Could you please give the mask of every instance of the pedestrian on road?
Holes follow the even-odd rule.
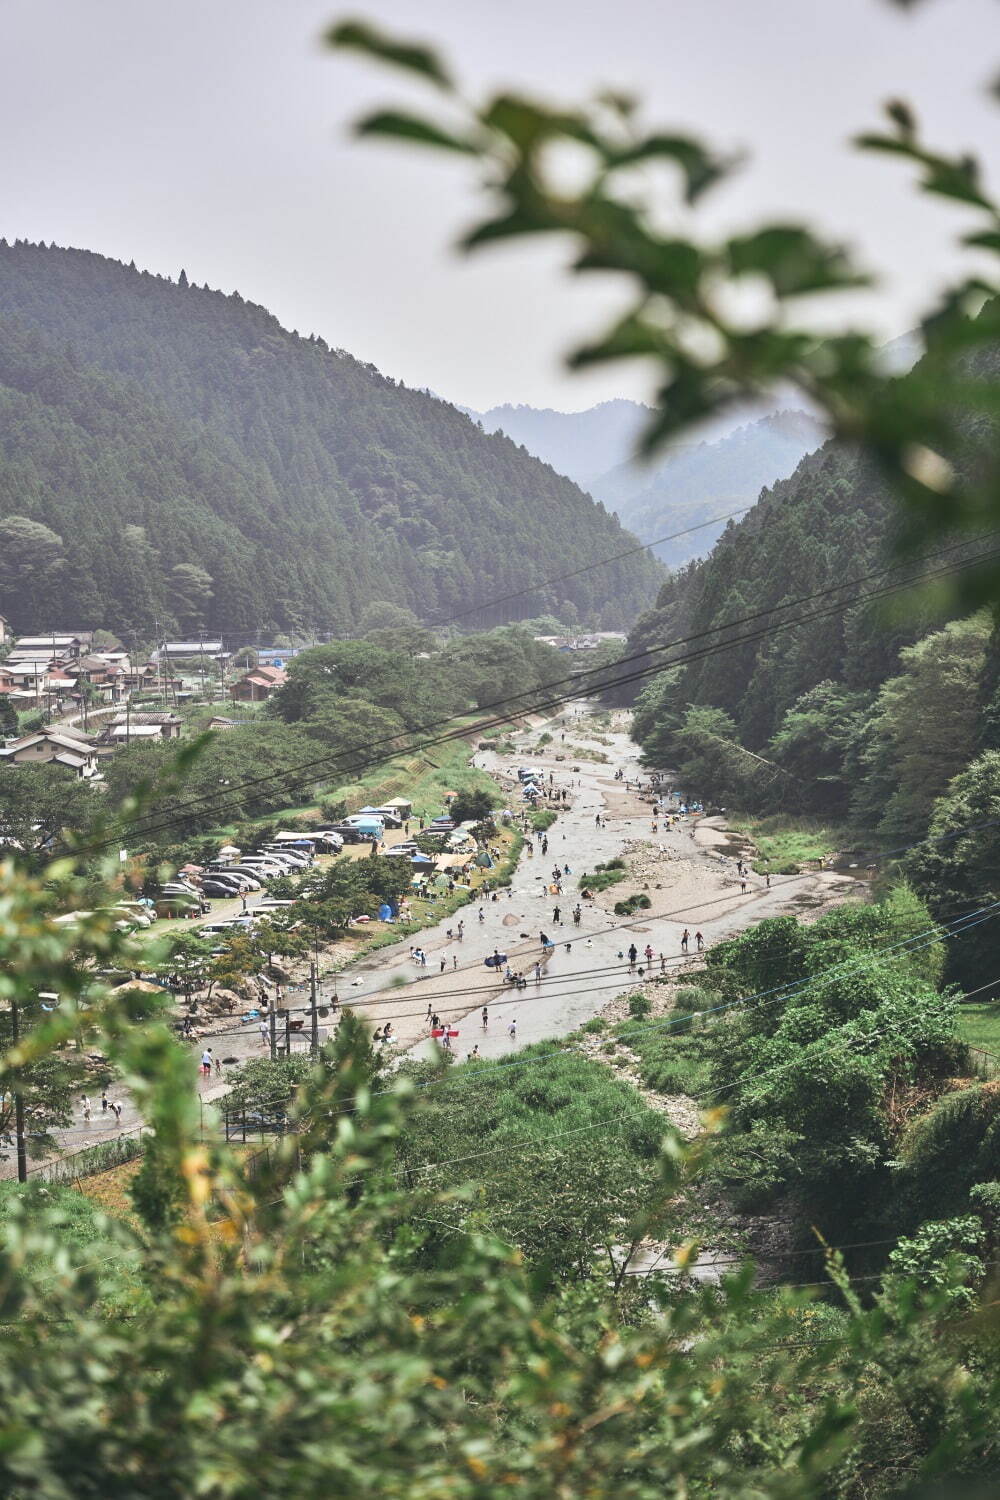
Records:
[[[686,954],[688,952],[690,936],[688,929],[685,928],[681,940],[681,951]]]
[[[485,1005],[482,1007],[481,1018],[482,1028],[484,1032],[488,1030],[488,1009]]]
[[[704,941],[702,933],[698,930],[695,935],[698,952],[703,951],[704,945]]]
[[[206,1048],[201,1057],[201,1071],[203,1076],[210,1076],[212,1069],[212,1048]]]
[[[241,896],[241,909],[243,914],[246,914],[248,909],[247,897],[244,892]]]

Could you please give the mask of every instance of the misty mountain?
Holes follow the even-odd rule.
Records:
[[[754,503],[763,489],[792,474],[803,457],[821,445],[826,436],[820,423],[804,410],[786,410],[751,421],[714,440],[676,446],[652,466],[628,462],[590,486],[592,494],[620,516],[621,523],[647,543],[676,532],[689,532],[653,548],[655,556],[675,568],[695,557],[706,555],[726,526],[725,518],[714,525],[703,524]]]
[[[624,463],[634,452],[642,429],[652,415],[650,408],[627,399],[614,399],[575,413],[535,408],[528,405],[500,405],[482,413],[461,407],[489,433],[502,432],[559,472],[586,488],[599,476]]]

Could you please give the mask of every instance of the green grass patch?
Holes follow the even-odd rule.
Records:
[[[625,899],[615,903],[613,909],[615,914],[621,916],[630,916],[641,910],[645,910],[651,908],[651,899],[643,893],[637,893]]]
[[[710,1067],[701,1036],[680,1033],[670,1028],[668,1018],[662,1024],[631,1020],[621,1022],[614,1028],[617,1038],[636,1055],[641,1079],[647,1087],[664,1094],[685,1094],[696,1097],[709,1087]]]
[[[533,811],[529,816],[529,820],[534,831],[538,833],[544,833],[556,822],[558,815],[556,811],[546,808]]]
[[[624,861],[618,857],[603,864],[596,865],[593,871],[581,876],[578,883],[581,890],[601,891],[625,880],[627,873]]]
[[[959,1035],[963,1041],[969,1044],[1000,1055],[1000,1001],[988,1002],[969,1002],[960,1004],[957,1009]]]
[[[759,873],[797,873],[803,865],[813,864],[834,854],[844,846],[844,831],[841,826],[819,819],[805,817],[793,818],[781,814],[761,817],[737,813],[727,819],[732,831],[744,834],[755,844],[759,852],[752,860],[753,868]]]

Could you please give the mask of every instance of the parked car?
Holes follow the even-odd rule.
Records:
[[[274,856],[301,869],[307,868],[313,861],[313,853],[296,849],[292,850],[285,846],[268,844],[261,847],[260,853]]]
[[[368,833],[364,833],[354,825],[348,824],[339,824],[334,831],[339,835],[345,844],[352,844],[371,841],[372,835]]]
[[[232,885],[221,883],[206,877],[203,888],[204,894],[209,897],[216,899],[231,899],[244,894],[240,889]]]
[[[320,840],[329,847],[334,847],[337,851],[343,847],[344,840],[342,834],[338,832],[333,828],[328,828],[314,831],[311,837]]]
[[[261,888],[261,881],[248,870],[241,869],[234,871],[207,871],[203,881],[203,887],[208,880],[227,886],[236,894],[247,893]]]
[[[236,866],[216,871],[206,872],[211,878],[216,879],[228,880],[248,890],[257,890],[262,888],[262,880],[259,872],[252,867],[241,864]]]

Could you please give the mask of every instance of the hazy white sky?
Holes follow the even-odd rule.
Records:
[[[1000,175],[1000,114],[984,94],[995,60],[998,0],[931,0],[909,16],[879,0],[427,0],[374,0],[344,8],[326,0],[1,0],[0,16],[0,234],[90,248],[159,271],[242,292],[303,332],[316,332],[403,380],[479,408],[507,400],[573,409],[610,395],[646,393],[641,367],[582,378],[564,373],[559,356],[615,305],[612,288],[560,276],[566,248],[495,249],[463,262],[449,248],[474,211],[472,168],[403,148],[350,142],[346,125],[363,107],[414,94],[402,79],[321,50],[316,40],[329,20],[355,13],[446,44],[461,77],[477,86],[513,83],[568,100],[609,82],[641,94],[651,123],[696,128],[724,148],[747,148],[753,161],[713,212],[741,222],[777,212],[805,215],[861,248],[873,268],[894,269],[867,310],[888,338],[902,331],[952,265],[948,244],[962,217],[914,194],[905,169],[848,151],[850,133],[876,122],[880,101],[895,93],[915,103],[936,143],[983,153],[994,185]]]

